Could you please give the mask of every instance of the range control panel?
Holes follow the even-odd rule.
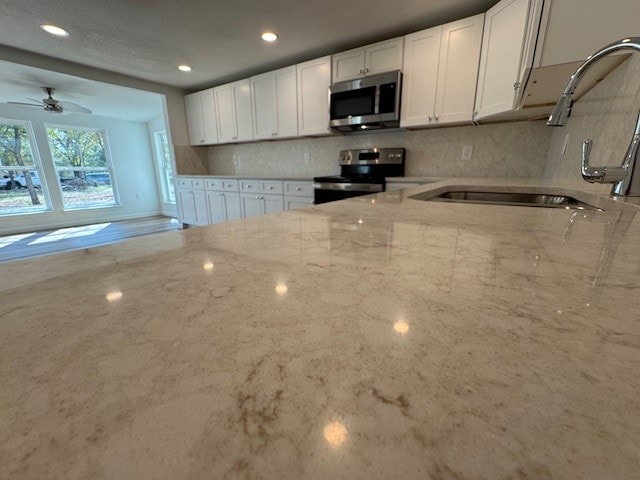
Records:
[[[340,165],[357,165],[380,164],[404,164],[405,150],[404,148],[372,148],[374,149],[350,150],[345,150],[340,152],[339,161]]]

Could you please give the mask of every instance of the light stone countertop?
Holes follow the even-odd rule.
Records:
[[[640,209],[596,195],[554,187],[606,209],[602,212],[417,201],[406,195],[469,184],[534,189],[538,182],[455,180],[211,226],[136,238],[116,245],[3,264],[0,291],[0,478],[5,479],[554,479],[640,479],[640,215]]]

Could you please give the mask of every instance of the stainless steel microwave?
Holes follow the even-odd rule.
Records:
[[[330,87],[330,128],[342,131],[354,131],[385,128],[398,127],[400,119],[401,81],[402,75],[400,69],[355,80],[336,83]]]

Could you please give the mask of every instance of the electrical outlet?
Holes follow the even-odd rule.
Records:
[[[310,163],[311,159],[310,153],[308,152],[307,151],[304,155],[304,162],[306,163]]]
[[[463,147],[461,159],[464,160],[471,160],[473,155],[473,146],[471,145],[465,145]]]
[[[233,165],[237,165],[238,163],[238,156],[239,155],[235,154],[233,156]]]
[[[143,193],[141,192],[137,192],[136,194],[136,198],[137,200],[141,200],[143,197]]]

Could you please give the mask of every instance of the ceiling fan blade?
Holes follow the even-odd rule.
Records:
[[[42,105],[42,100],[35,99],[30,97],[27,97],[27,99],[40,104]]]
[[[79,105],[72,102],[63,101],[59,101],[61,102],[58,102],[58,106],[62,107],[64,110],[75,113],[80,113],[91,114],[92,112],[91,110],[85,107]]]
[[[8,104],[24,106],[32,107],[43,108],[43,105],[41,104],[35,104],[20,102],[5,102]]]

